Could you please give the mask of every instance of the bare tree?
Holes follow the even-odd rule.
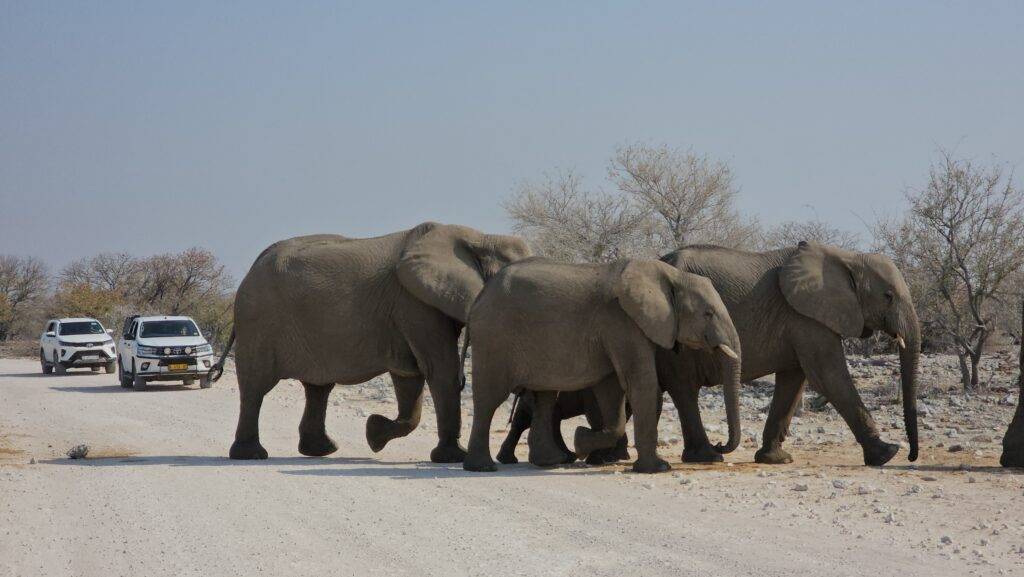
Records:
[[[3,303],[0,307],[0,340],[5,340],[12,334],[21,329],[25,310],[28,306],[44,297],[49,286],[49,276],[47,268],[43,262],[33,257],[20,257],[9,255],[0,255],[0,299]]]
[[[87,286],[94,290],[117,292],[126,297],[128,292],[137,287],[141,282],[141,268],[139,259],[127,253],[102,253],[92,257],[86,258],[75,261],[66,266],[60,273],[60,282],[72,285],[82,285]]]
[[[646,213],[632,205],[629,198],[584,190],[580,177],[570,170],[546,175],[540,182],[523,182],[514,195],[503,206],[512,220],[514,231],[527,239],[535,253],[557,259],[572,262],[607,262],[620,258],[649,252],[651,234]]]
[[[711,160],[706,156],[662,146],[634,144],[620,147],[610,161],[609,176],[621,191],[633,199],[639,208],[654,216],[651,226],[656,236],[658,253],[673,250],[687,244],[710,243],[733,247],[749,247],[755,244],[760,228],[756,221],[742,218],[735,206],[737,190],[731,168],[724,162]]]
[[[771,228],[765,233],[763,243],[765,248],[771,249],[795,246],[801,241],[808,241],[826,245],[830,245],[849,250],[857,250],[861,244],[859,235],[830,225],[818,219],[814,218],[806,221],[789,221],[781,223]]]
[[[968,160],[956,159],[943,150],[941,160],[930,168],[928,184],[921,190],[908,192],[909,210],[901,222],[881,222],[876,228],[876,238],[897,263],[914,272],[908,277],[919,286],[911,288],[924,305],[924,323],[936,332],[949,338],[956,350],[960,363],[962,382],[966,389],[977,388],[979,364],[986,342],[994,330],[999,295],[1006,287],[1006,282],[1024,268],[1024,195],[1014,186],[1013,175],[1001,166],[981,167]]]

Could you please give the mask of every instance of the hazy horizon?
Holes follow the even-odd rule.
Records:
[[[72,260],[102,252],[127,252],[142,256],[203,246],[217,254],[238,281],[261,249],[281,238],[317,232],[372,237],[434,219],[502,233],[511,229],[500,203],[519,183],[557,168],[573,168],[592,186],[608,189],[605,164],[617,145],[639,141],[690,149],[730,163],[741,190],[738,208],[766,224],[816,217],[866,237],[863,221],[902,210],[904,188],[922,185],[940,146],[979,161],[1024,162],[1024,39],[1019,31],[1024,5],[1017,3],[825,6],[814,3],[756,5],[741,9],[712,5],[578,3],[514,5],[277,5],[270,3],[141,5],[113,2],[100,6],[6,2],[0,13],[0,253],[39,256],[55,271]]]

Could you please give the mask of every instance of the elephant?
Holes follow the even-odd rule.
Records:
[[[551,417],[554,443],[567,455],[574,454],[567,447],[561,434],[560,425],[562,420],[579,416],[585,416],[591,428],[597,430],[604,429],[604,419],[593,393],[587,389],[579,391],[571,391],[558,393]],[[535,400],[528,390],[520,398],[513,413],[508,433],[496,457],[498,462],[504,464],[511,464],[519,462],[514,452],[522,434],[531,427],[535,409]],[[629,459],[627,435],[623,434],[613,448],[597,450],[589,454],[586,461],[589,464],[599,464],[610,463]],[[631,418],[632,412],[628,401],[624,410],[627,420]],[[660,403],[662,398],[659,394],[658,415],[661,411]]]
[[[507,266],[488,282],[471,309],[467,329],[473,340],[473,420],[465,471],[496,471],[490,455],[489,434],[494,412],[512,391],[532,390],[538,414],[551,414],[559,391],[577,391],[591,386],[606,422],[600,432],[582,426],[576,430],[575,447],[583,458],[598,449],[614,447],[625,431],[625,394],[632,406],[637,457],[632,470],[645,473],[667,471],[670,464],[657,456],[657,399],[661,395],[655,365],[655,350],[683,346],[716,352],[731,377],[725,386],[729,428],[729,444],[716,448],[724,453],[735,449],[740,439],[738,392],[741,360],[738,336],[726,309],[710,281],[653,260],[626,259],[609,264],[568,264],[535,257]],[[543,467],[565,462],[569,456],[552,442],[551,420],[534,420],[530,435],[530,462]]]
[[[234,305],[235,323],[236,368],[240,397],[240,412],[231,459],[267,459],[267,452],[259,441],[258,421],[263,398],[283,378],[299,379],[305,390],[305,408],[299,427],[299,453],[309,456],[324,456],[338,449],[324,428],[328,397],[335,384],[357,384],[387,372],[392,378],[399,412],[395,420],[374,413],[366,421],[366,438],[373,452],[381,451],[390,440],[407,435],[419,425],[425,380],[434,399],[439,442],[429,455],[433,462],[462,462],[466,452],[460,445],[462,368],[457,342],[473,302],[487,280],[506,265],[530,255],[527,245],[517,237],[485,234],[467,227],[426,222],[411,229],[373,238],[356,239],[327,234],[298,237],[278,242],[261,252],[238,288]]]
[[[1020,392],[1015,413],[1002,441],[1003,451],[1001,455],[1000,462],[1003,467],[1009,467],[1024,468],[1024,379],[1019,379]],[[1024,367],[1024,347],[1020,352],[1021,361],[1020,366]]]
[[[691,245],[663,256],[661,260],[683,271],[709,278],[718,291],[735,324],[743,353],[742,382],[747,382],[774,372],[777,380],[763,434],[762,446],[755,454],[755,461],[764,464],[792,463],[792,457],[781,448],[807,379],[815,383],[848,424],[862,448],[865,465],[882,466],[898,453],[899,446],[882,441],[872,418],[856,390],[846,364],[842,338],[869,337],[877,330],[892,335],[899,348],[904,421],[910,449],[908,460],[915,461],[918,455],[917,374],[920,352],[920,327],[908,286],[895,264],[884,255],[854,252],[803,241],[797,246],[766,252],[750,252],[709,245]],[[658,377],[680,412],[684,441],[683,462],[721,462],[722,455],[711,447],[701,421],[696,397],[700,387],[721,383],[720,369],[711,356],[698,350],[657,350]]]
[[[877,427],[855,388],[846,363],[842,338],[869,337],[877,330],[892,336],[899,348],[904,421],[909,444],[909,461],[918,457],[917,374],[920,352],[920,327],[908,285],[895,264],[884,255],[854,252],[810,242],[801,242],[795,247],[760,253],[705,246],[688,247],[666,255],[661,260],[679,269],[705,276],[716,286],[733,318],[745,353],[742,380],[746,382],[774,372],[777,382],[763,433],[762,447],[754,454],[757,463],[776,464],[792,462],[792,457],[781,447],[807,380],[813,381],[850,427],[863,452],[865,465],[882,466],[898,453],[899,446],[881,440]],[[684,460],[698,462],[721,460],[709,447],[697,407],[697,389],[702,385],[715,382],[715,365],[702,355],[684,352],[660,355],[659,377],[668,381],[680,379],[696,384],[690,387],[668,387],[669,392],[684,392],[679,398],[673,397],[683,420]]]

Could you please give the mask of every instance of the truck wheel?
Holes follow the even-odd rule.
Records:
[[[44,351],[40,350],[40,361],[43,374],[53,374],[53,366],[46,362]]]
[[[183,384],[186,386],[190,386],[194,384],[195,382],[194,378],[187,378],[183,379]]]
[[[146,389],[147,385],[146,381],[143,377],[135,375],[133,379],[133,385],[134,390],[138,391],[142,391]]]
[[[97,366],[93,366],[89,369],[93,372],[99,372],[101,367]]]
[[[111,361],[106,364],[104,368],[106,373],[109,374],[113,374],[116,370],[117,369],[115,361]]]
[[[60,375],[66,375],[67,369],[58,359],[54,363],[54,370],[55,374]],[[56,352],[55,355],[56,358]]]
[[[119,359],[117,363],[118,376],[120,384],[122,388],[130,388],[132,385],[132,378],[124,372],[124,369]]]
[[[199,387],[202,389],[207,389],[212,388],[213,384],[210,380],[208,376],[203,376],[199,378]]]

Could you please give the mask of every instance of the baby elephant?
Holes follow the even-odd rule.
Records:
[[[638,456],[632,470],[649,473],[665,471],[671,467],[656,454],[659,388],[655,362],[656,347],[673,348],[679,344],[696,349],[718,349],[725,365],[729,445],[721,450],[727,452],[740,444],[738,393],[740,369],[738,336],[723,302],[709,280],[653,260],[624,260],[605,265],[567,264],[534,257],[502,268],[485,286],[471,309],[468,325],[473,345],[473,425],[464,469],[472,471],[496,471],[489,449],[489,431],[494,412],[512,391],[533,390],[538,413],[550,415],[558,391],[576,391],[592,386],[604,420],[604,430],[576,429],[575,449],[582,459],[595,450],[614,447],[625,430],[624,393],[628,396],[633,413],[635,444]],[[550,418],[535,419],[530,431],[530,462],[548,466],[566,461],[566,455],[554,444]]]

